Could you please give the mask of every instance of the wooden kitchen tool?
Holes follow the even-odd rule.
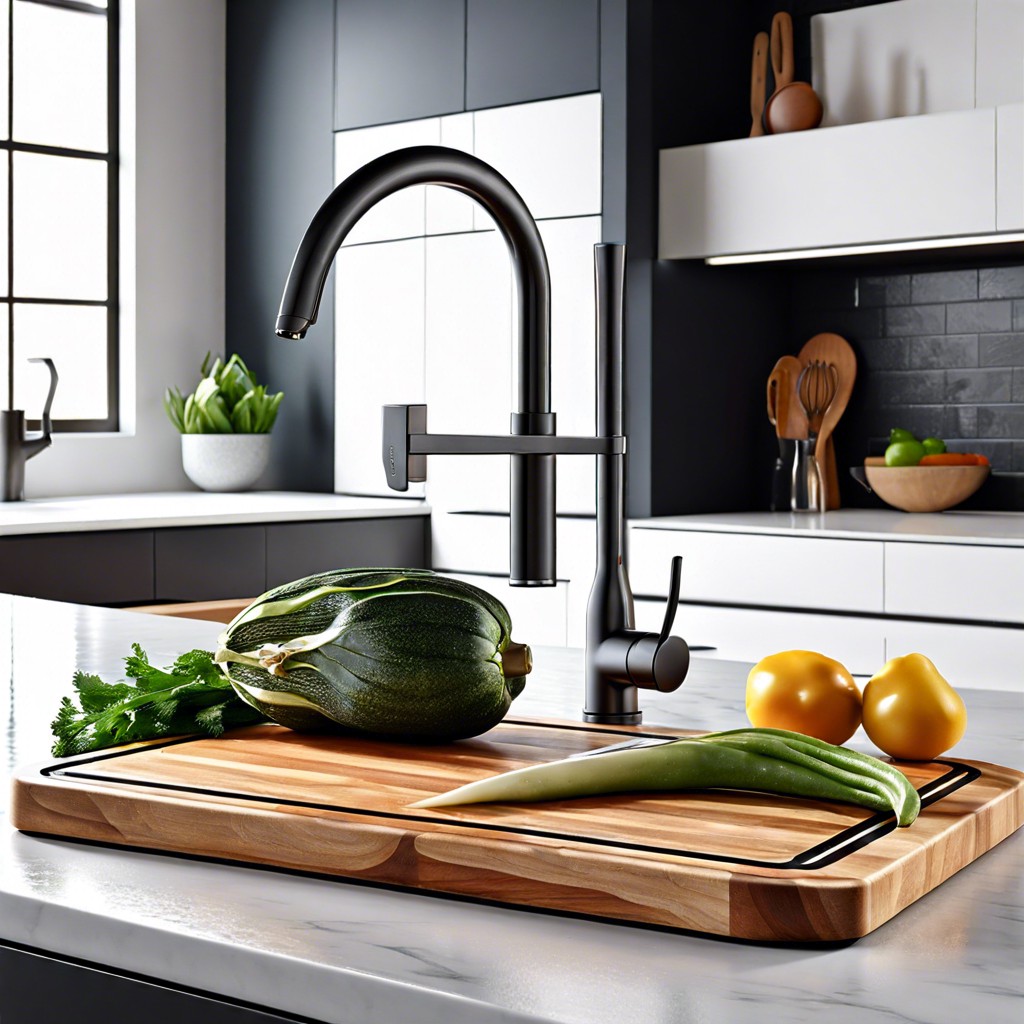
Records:
[[[770,44],[770,63],[774,83],[772,92],[764,107],[763,121],[765,131],[774,134],[805,130],[817,127],[822,119],[823,109],[821,101],[811,86],[805,82],[795,82],[795,58],[792,19],[788,12],[777,12],[772,21]]]
[[[792,356],[784,356],[777,361],[768,379],[767,388],[767,403],[769,420],[775,428],[778,452],[773,469],[770,507],[773,512],[787,510],[791,507],[792,495],[792,468],[795,456],[795,439],[807,437],[807,424],[798,399],[796,384],[801,368],[799,360]]]
[[[833,438],[833,433],[849,402],[856,377],[857,367],[856,355],[847,341],[836,333],[822,333],[814,336],[803,346],[797,357],[802,366],[817,360],[825,362],[835,367],[837,374],[837,386],[835,395],[828,410],[823,419],[817,442],[816,455],[822,466],[826,498],[826,509],[833,510],[841,507],[841,501]]]
[[[1012,833],[1024,820],[1024,774],[992,765],[955,760],[900,764],[922,795],[922,813],[910,828],[896,829],[893,814],[830,802],[731,791],[618,795],[532,804],[498,804],[415,810],[409,804],[474,780],[642,736],[679,735],[668,730],[589,725],[573,722],[508,720],[484,735],[452,744],[423,746],[351,737],[297,733],[272,724],[235,730],[218,739],[193,738],[134,745],[44,764],[16,774],[10,819],[17,828],[32,833],[267,866],[455,896],[763,941],[817,942],[853,939],[868,933]]]
[[[763,116],[766,98],[766,86],[769,44],[769,35],[765,32],[760,32],[754,37],[751,78],[751,110],[752,124],[749,137],[764,136]]]

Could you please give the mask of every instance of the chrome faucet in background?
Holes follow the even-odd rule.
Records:
[[[399,150],[370,162],[339,185],[316,213],[298,247],[284,291],[276,327],[278,336],[300,340],[316,318],[327,273],[344,238],[364,213],[386,196],[411,185],[438,184],[470,195],[492,215],[510,250],[518,300],[518,409],[512,413],[509,436],[445,435],[427,433],[425,405],[385,406],[382,456],[389,486],[400,491],[425,478],[425,456],[436,454],[510,454],[510,586],[551,586],[555,584],[555,454],[584,454],[597,456],[597,569],[588,607],[584,720],[609,724],[639,724],[638,687],[672,691],[683,682],[690,662],[687,644],[670,633],[678,600],[680,559],[674,559],[665,621],[660,634],[635,630],[633,601],[624,562],[624,454],[622,395],[622,327],[624,276],[624,245],[595,246],[597,317],[597,437],[568,437],[555,435],[555,416],[550,407],[550,280],[546,255],[539,231],[523,200],[504,177],[477,157],[444,147],[424,146]]]

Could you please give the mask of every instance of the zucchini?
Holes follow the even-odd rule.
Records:
[[[500,722],[523,687],[532,662],[529,648],[511,641],[511,620],[503,604],[484,590],[425,570],[371,568],[328,571],[272,589],[240,612],[219,637],[215,659],[240,697],[274,721],[297,730],[343,729],[384,736],[438,742],[478,735]]]

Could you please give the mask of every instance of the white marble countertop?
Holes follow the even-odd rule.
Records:
[[[273,522],[327,520],[417,515],[429,514],[429,508],[423,500],[364,497],[319,493],[273,492],[212,493],[197,492],[164,492],[52,498],[0,503],[0,536],[8,535]]]
[[[843,509],[822,514],[781,512],[724,513],[657,517],[630,520],[630,527],[646,529],[679,530],[843,539],[972,544],[995,546],[1024,546],[1024,513],[967,512],[905,513],[893,510],[869,510]]]
[[[6,824],[7,775],[0,785],[0,939],[323,1021],[414,1021],[418,1024],[543,1021],[570,1024],[744,1024],[753,1019],[800,1024],[937,1024],[978,1019],[995,1024],[1016,1020],[1024,995],[1019,959],[1024,930],[1024,830],[1012,837],[870,935],[845,949],[772,948],[416,895],[274,872],[25,836]],[[137,639],[161,665],[192,646],[210,646],[219,627],[206,623],[0,596],[0,725],[5,769],[48,758],[50,719],[76,667],[120,678],[121,660]],[[675,694],[645,694],[646,723],[693,729],[741,725],[746,665],[696,659],[688,682]],[[971,726],[955,754],[1024,768],[1024,720],[1021,696],[989,691],[965,691]],[[541,648],[527,689],[514,706],[515,714],[578,718],[582,699],[581,652]],[[871,750],[861,732],[851,744]]]

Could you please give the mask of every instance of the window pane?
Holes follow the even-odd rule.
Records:
[[[14,287],[16,296],[106,300],[107,296],[107,165],[105,161],[70,158],[17,152],[14,156]]]
[[[10,0],[0,0],[0,139],[9,139],[8,108],[9,47],[8,40],[9,14]]]
[[[15,304],[14,332],[15,340],[14,374],[16,407],[25,409],[28,418],[35,419],[39,417],[49,384],[49,376],[44,366],[26,363],[27,358],[49,356],[54,362],[60,378],[52,410],[53,419],[104,419],[107,415],[107,311],[105,307],[57,306],[30,304]]]
[[[14,113],[13,138],[17,141],[99,151],[107,151],[107,19],[104,15],[83,13],[14,0]]]

